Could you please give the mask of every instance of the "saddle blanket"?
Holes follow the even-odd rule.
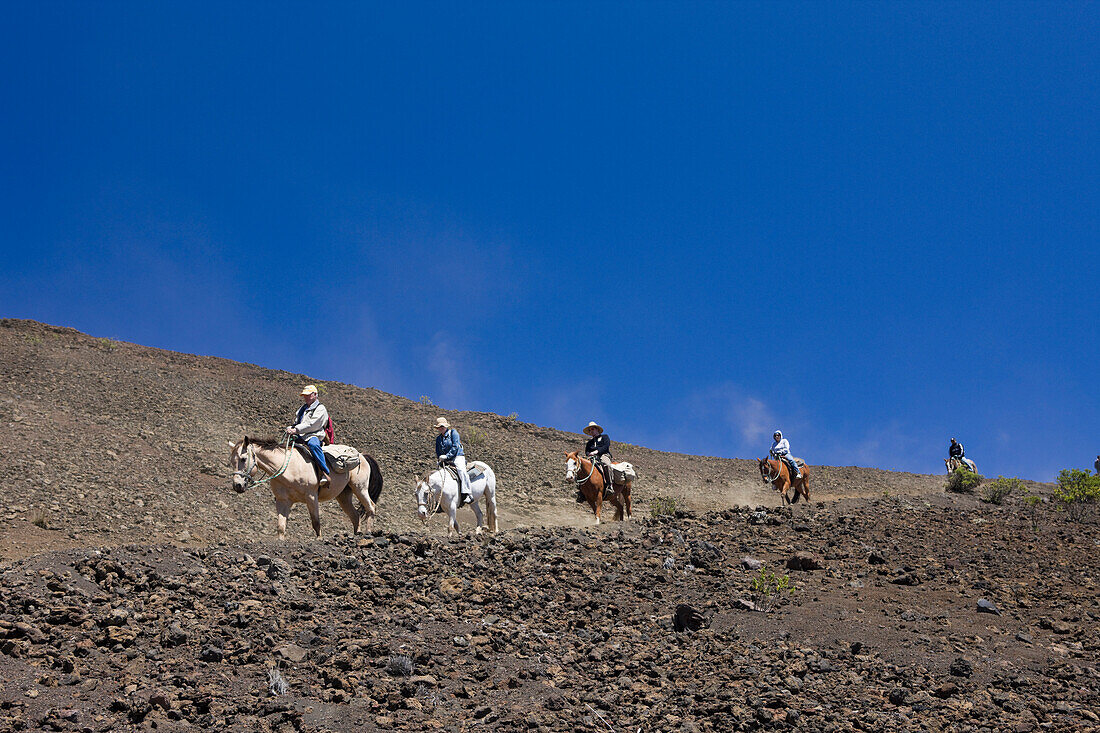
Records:
[[[331,472],[339,474],[347,473],[355,469],[360,464],[359,451],[355,448],[344,445],[329,445],[322,448]]]
[[[622,484],[633,481],[638,477],[634,468],[629,462],[611,463],[612,482],[616,484]]]

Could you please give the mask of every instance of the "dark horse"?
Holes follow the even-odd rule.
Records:
[[[760,473],[764,483],[769,484],[782,495],[784,504],[798,503],[800,495],[805,497],[808,503],[810,499],[808,470],[803,462],[801,466],[801,478],[792,482],[788,467],[784,461],[774,459],[762,458],[758,462]],[[793,501],[788,495],[788,489],[793,487],[794,491]]]
[[[595,468],[591,460],[580,456],[577,451],[566,453],[567,463],[566,479],[575,482],[594,511],[597,524],[601,521],[601,512],[605,489],[605,483],[602,473]],[[626,517],[631,517],[631,497],[632,483],[628,481],[624,484],[612,484],[613,493],[608,499],[616,509],[615,520],[622,520]]]

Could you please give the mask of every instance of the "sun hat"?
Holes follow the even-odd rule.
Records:
[[[603,432],[603,428],[595,422],[590,422],[583,430],[584,433],[594,437],[599,434]],[[593,433],[592,430],[598,431],[597,433]]]
[[[435,427],[451,428],[451,427],[448,421],[445,417],[438,417],[435,422]]]
[[[309,384],[304,387],[300,393],[302,395],[317,394],[318,392],[316,385]]]

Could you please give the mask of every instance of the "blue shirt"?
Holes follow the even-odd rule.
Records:
[[[447,430],[436,438],[436,452],[438,460],[453,461],[456,456],[463,456],[464,454],[457,431],[452,428]]]

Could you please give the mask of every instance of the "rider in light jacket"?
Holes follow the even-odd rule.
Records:
[[[313,385],[307,385],[300,393],[303,403],[296,413],[296,424],[285,429],[287,433],[296,436],[298,440],[306,444],[315,462],[315,467],[318,473],[319,489],[328,484],[328,467],[321,447],[329,417],[325,406],[319,402],[317,388]]]
[[[772,456],[785,462],[792,472],[792,478],[797,479],[801,478],[801,472],[791,455],[789,443],[783,436],[781,432],[777,430],[773,435],[774,443],[769,452]]]

